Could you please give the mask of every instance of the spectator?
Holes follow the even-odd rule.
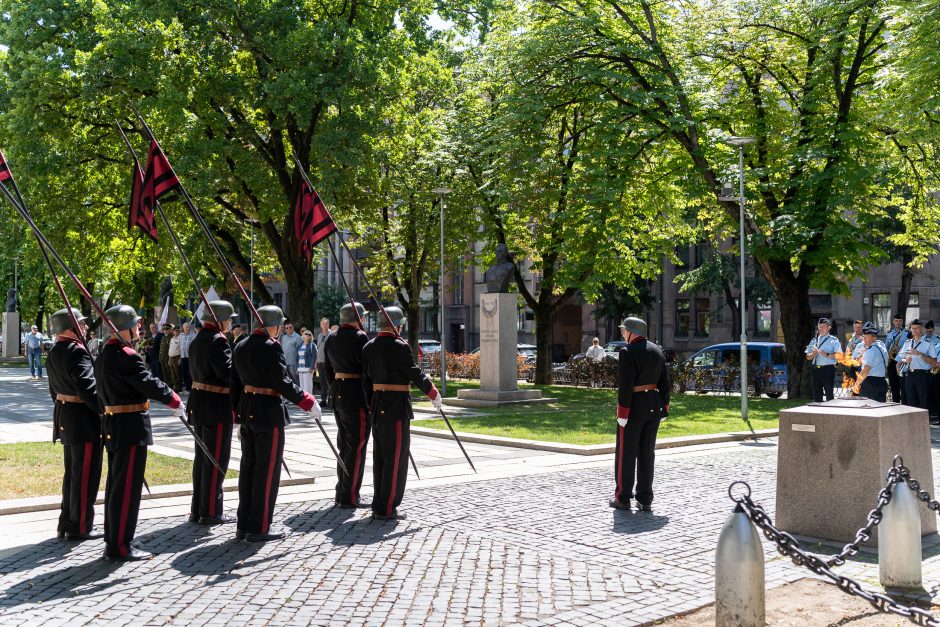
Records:
[[[25,350],[28,359],[31,375],[31,379],[43,378],[42,367],[42,363],[43,341],[45,338],[43,334],[39,332],[37,326],[32,325],[30,333],[27,334],[25,344]]]
[[[150,342],[146,351],[145,357],[148,366],[155,377],[162,380],[163,375],[161,367],[161,347],[164,337],[164,333],[160,331],[156,323],[149,324],[150,336]]]
[[[96,332],[90,330],[89,335],[89,339],[87,343],[87,346],[91,356],[93,359],[97,358],[102,343],[101,339],[97,337]]]
[[[165,382],[169,384],[170,369],[169,362],[169,347],[172,336],[172,332],[174,325],[170,323],[163,324],[162,332],[162,336],[159,349],[159,361],[161,373],[161,379]]]
[[[298,353],[302,340],[299,334],[295,333],[293,324],[287,321],[284,326],[284,333],[279,337],[289,374],[295,383],[299,383],[298,370]]]
[[[244,331],[243,327],[239,324],[235,324],[232,328],[232,336],[230,340],[233,347],[239,343],[240,341],[244,340],[247,334]]]
[[[181,388],[180,370],[181,354],[181,349],[180,328],[172,328],[172,334],[169,339],[168,352],[168,379],[166,382],[173,390],[179,392]]]
[[[313,372],[316,362],[318,354],[317,346],[313,342],[313,334],[309,331],[303,331],[301,335],[303,341],[298,350],[298,369],[299,383],[302,390],[307,393],[312,393],[313,383]]]
[[[320,332],[316,338],[316,346],[317,350],[316,365],[317,370],[321,396],[320,401],[321,405],[326,403],[326,398],[328,391],[328,386],[324,374],[323,366],[325,358],[324,344],[330,332],[330,321],[325,317],[320,320]]]
[[[179,337],[180,343],[180,364],[181,382],[182,388],[188,391],[192,389],[192,381],[189,370],[189,348],[191,343],[196,336],[195,332],[191,330],[189,323],[183,323],[182,328],[182,332]]]
[[[592,346],[586,351],[586,356],[596,362],[602,361],[606,354],[603,348],[599,344],[599,338],[595,337],[592,342]]]

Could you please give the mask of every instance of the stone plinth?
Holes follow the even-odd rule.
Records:
[[[2,358],[17,357],[20,353],[20,316],[18,312],[3,312],[3,335]]]
[[[865,399],[837,399],[826,403],[809,405],[780,411],[777,475],[776,526],[786,532],[847,543],[854,540],[856,531],[866,524],[868,512],[875,507],[878,493],[884,486],[886,473],[895,455],[900,454],[913,476],[933,494],[933,475],[927,410],[895,404],[883,404]],[[920,502],[922,535],[937,532],[937,516]]]

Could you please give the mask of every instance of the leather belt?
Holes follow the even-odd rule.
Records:
[[[150,401],[148,400],[143,403],[109,406],[104,407],[105,414],[111,415],[116,414],[141,412],[148,411],[150,407]]]
[[[257,387],[250,385],[244,385],[243,390],[248,393],[268,396],[277,398],[281,398],[281,394],[276,390],[269,388]]]
[[[195,389],[210,392],[222,394],[230,394],[230,388],[226,387],[212,385],[200,382],[194,381],[192,383],[192,388]]]
[[[410,392],[410,385],[406,384],[373,384],[373,390],[378,391]]]
[[[657,384],[647,384],[633,387],[632,390],[634,392],[643,392],[652,391],[657,389]]]
[[[83,401],[80,396],[61,394],[56,394],[56,399],[57,401],[73,403],[77,403],[81,404]]]
[[[337,372],[334,377],[337,379],[362,379],[362,374],[345,373],[341,373]]]

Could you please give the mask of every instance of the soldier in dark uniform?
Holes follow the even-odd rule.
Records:
[[[620,326],[627,345],[619,351],[619,382],[617,416],[618,428],[615,459],[616,490],[614,499],[610,500],[610,507],[630,509],[630,498],[635,498],[641,511],[650,512],[653,498],[654,448],[660,421],[668,416],[670,384],[664,356],[660,347],[646,338],[647,323],[639,318],[627,317]]]
[[[177,394],[148,370],[143,359],[130,345],[138,339],[140,318],[131,306],[117,304],[105,313],[118,330],[124,341],[112,336],[101,349],[95,367],[98,391],[104,410],[103,431],[109,463],[105,497],[105,557],[112,561],[151,559],[152,554],[131,544],[136,528],[147,456],[147,447],[153,443],[149,411],[150,399],[165,403],[173,416],[181,417],[185,415],[185,407]]]
[[[373,423],[373,452],[374,494],[372,506],[372,518],[380,520],[405,519],[404,515],[398,513],[397,508],[402,501],[407,477],[410,439],[410,421],[413,417],[409,385],[415,385],[430,398],[435,408],[442,407],[442,399],[435,386],[416,364],[409,346],[399,335],[403,317],[401,309],[389,306],[386,310],[393,326],[383,314],[378,317],[379,332],[377,337],[369,341],[363,348],[363,387]]]
[[[286,407],[281,402],[282,396],[316,418],[321,416],[320,407],[315,397],[303,391],[295,384],[288,371],[281,345],[276,339],[279,327],[285,319],[282,310],[274,305],[257,309],[265,328],[256,329],[234,348],[231,391],[232,403],[236,410],[240,424],[241,456],[236,538],[251,541],[264,541],[281,539],[287,534],[282,530],[272,530],[271,524],[278,491],[284,446],[284,431],[289,419]]]
[[[359,303],[351,304],[347,303],[339,310],[340,327],[329,334],[324,344],[324,354],[323,371],[327,387],[333,400],[333,407],[338,429],[337,442],[340,456],[349,472],[349,476],[337,465],[338,482],[336,486],[335,501],[342,508],[356,508],[359,504],[359,495],[365,466],[366,448],[371,428],[371,419],[368,414],[362,387],[362,349],[369,339],[359,325],[359,321],[365,314],[365,308]]]
[[[201,316],[202,326],[189,347],[189,364],[192,380],[192,389],[187,405],[189,420],[196,434],[208,448],[216,462],[226,471],[229,465],[234,418],[230,387],[232,364],[232,352],[226,336],[235,314],[233,304],[223,300],[209,302],[211,309],[206,308]],[[193,497],[189,521],[205,525],[229,524],[235,520],[224,514],[222,484],[225,473],[221,473],[197,444],[195,451],[193,470]]]
[[[51,315],[50,330],[57,335],[57,341],[48,353],[47,362],[49,389],[54,405],[53,441],[61,440],[63,445],[65,468],[62,490],[63,497],[57,531],[58,537],[70,540],[83,540],[101,538],[104,534],[93,529],[94,507],[102,470],[101,407],[98,397],[92,359],[79,339],[86,333],[85,317],[74,307],[71,311],[78,326],[77,330],[67,309],[63,308]]]

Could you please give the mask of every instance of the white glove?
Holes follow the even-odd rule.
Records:
[[[171,415],[173,417],[182,418],[186,418],[186,407],[184,403],[180,402],[179,406],[170,409]]]
[[[308,414],[313,420],[318,420],[322,418],[322,411],[320,406],[318,402],[315,402],[312,408],[309,410]]]
[[[618,424],[622,427],[626,427],[628,420],[627,418],[617,418],[617,420]]]
[[[433,399],[431,399],[432,404],[435,409],[440,410],[443,405],[443,401],[442,397],[439,392]]]

